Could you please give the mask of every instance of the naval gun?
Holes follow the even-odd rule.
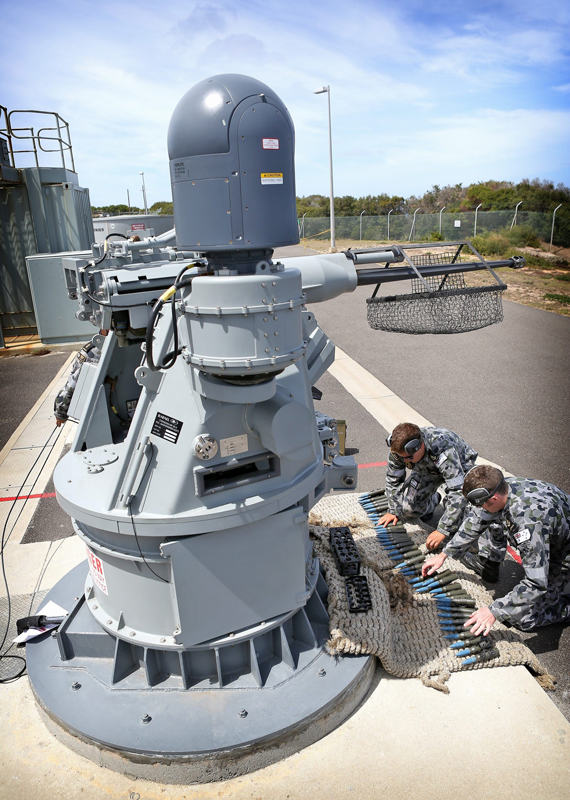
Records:
[[[57,631],[28,645],[28,669],[34,692],[51,730],[70,746],[112,768],[167,782],[215,780],[259,767],[315,741],[348,716],[363,698],[373,675],[373,659],[364,655],[333,659],[324,648],[328,637],[327,587],[309,537],[309,511],[326,492],[353,490],[358,483],[355,459],[339,454],[334,418],[314,410],[312,388],[334,360],[334,346],[307,307],[355,290],[357,286],[428,276],[431,265],[417,266],[401,246],[274,260],[274,248],[297,243],[293,121],[283,103],[268,86],[242,75],[222,75],[200,82],[183,97],[173,114],[168,136],[176,236],[133,241],[114,236],[94,247],[91,260],[70,254],[63,263],[69,295],[79,302],[78,317],[111,332],[93,338],[103,352],[98,366],[84,364],[73,401],[79,422],[72,447],[53,474],[57,497],[87,549],[88,565],[80,564],[55,586],[49,597],[69,612]],[[456,262],[437,267],[439,276],[459,270]],[[481,259],[460,268],[487,269]]]

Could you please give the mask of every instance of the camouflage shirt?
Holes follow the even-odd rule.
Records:
[[[452,557],[465,552],[471,543],[491,527],[495,541],[502,535],[504,544],[509,544],[519,550],[525,572],[525,578],[507,595],[494,601],[488,608],[498,620],[516,623],[522,619],[537,602],[544,597],[549,583],[555,580],[564,572],[570,573],[570,496],[555,486],[544,482],[519,478],[505,478],[508,488],[508,500],[503,510],[493,513],[471,506],[459,531],[443,552]]]
[[[101,350],[89,341],[79,352],[73,361],[70,374],[65,385],[56,396],[54,403],[54,413],[57,419],[62,421],[66,421],[70,403],[74,393],[82,366],[85,361],[95,364],[99,362],[101,355]]]
[[[419,478],[419,482],[429,483],[434,490],[445,483],[448,495],[444,513],[438,525],[438,530],[447,536],[453,536],[459,528],[462,520],[466,503],[461,491],[465,474],[474,466],[478,454],[466,442],[453,432],[442,428],[432,427],[421,428],[423,441],[426,447],[426,452],[423,458],[417,463],[410,465],[412,476]],[[404,486],[409,482],[406,478],[406,466],[404,460],[391,452],[388,459],[386,475],[386,493],[389,503],[389,511],[399,517],[404,513],[402,505]]]

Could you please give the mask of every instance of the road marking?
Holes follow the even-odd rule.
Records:
[[[55,497],[57,493],[54,492],[50,493],[46,493],[34,494],[22,495],[10,497],[0,497],[0,502],[14,501],[19,500],[39,499]]]
[[[382,461],[384,462],[375,462],[364,464],[360,464],[358,465],[358,469],[362,469],[376,467],[380,467],[385,466],[387,465],[387,461]]]
[[[397,424],[404,422],[414,423],[420,427],[434,427],[434,424],[421,415],[401,399],[390,389],[338,347],[337,346],[335,360],[328,371],[343,387],[347,392],[353,396],[389,434]],[[476,464],[486,464],[499,468],[507,478],[513,476],[501,466],[479,456]]]

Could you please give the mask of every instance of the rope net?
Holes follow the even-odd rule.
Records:
[[[371,328],[390,332],[414,334],[449,334],[469,332],[503,321],[502,294],[508,286],[501,283],[486,286],[468,287],[465,282],[465,272],[445,275],[425,276],[423,281],[416,277],[411,280],[411,293],[367,298],[367,319]],[[451,259],[442,254],[435,256],[412,256],[413,263],[418,266],[436,263],[451,263]]]

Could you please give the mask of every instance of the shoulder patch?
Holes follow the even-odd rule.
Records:
[[[437,459],[436,465],[439,467],[444,463],[447,458],[447,453],[443,451]]]
[[[514,537],[518,545],[528,540],[531,538],[531,533],[526,528],[524,530],[514,533]]]

